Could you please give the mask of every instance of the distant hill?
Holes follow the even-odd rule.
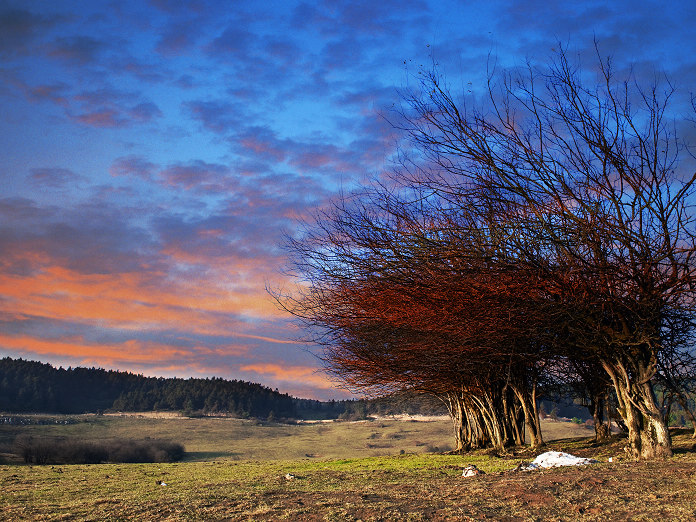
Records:
[[[261,385],[242,381],[213,378],[201,379],[161,378],[147,377],[127,372],[90,368],[55,368],[49,364],[7,357],[0,360],[0,411],[11,412],[39,412],[73,414],[111,410],[120,411],[142,411],[163,410],[229,414],[242,417],[296,417],[297,400]]]
[[[295,398],[256,383],[218,378],[154,378],[128,372],[91,368],[58,368],[46,363],[6,357],[0,360],[0,411],[15,413],[52,413],[73,414],[112,411],[180,411],[192,414],[219,414],[267,419],[298,418],[329,419],[333,418],[354,419],[364,418],[368,415],[385,415],[399,413],[430,414],[447,414],[440,402],[428,396],[401,395],[368,400],[328,401]]]

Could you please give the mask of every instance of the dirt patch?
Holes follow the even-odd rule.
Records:
[[[696,459],[690,432],[675,436],[675,458],[645,462],[616,457],[626,441],[617,437],[605,445],[596,445],[590,440],[569,439],[549,444],[545,449],[600,459],[595,465],[512,472],[521,459],[534,460],[522,447],[498,457],[481,452],[465,455],[409,455],[367,459],[325,460],[303,458],[294,462],[222,462],[139,465],[64,466],[58,471],[45,466],[0,466],[0,505],[6,520],[56,519],[68,512],[76,519],[268,520],[494,520],[696,520]],[[462,467],[474,463],[487,473],[463,478]],[[362,444],[373,431],[362,431]],[[156,484],[163,479],[167,487]],[[608,463],[609,455],[617,458]]]
[[[275,490],[244,500],[247,507],[264,504],[267,510],[254,516],[264,520],[287,518],[299,520],[470,520],[475,519],[514,520],[606,520],[649,520],[659,518],[671,520],[686,520],[696,518],[696,489],[693,478],[696,471],[696,463],[681,465],[663,464],[661,473],[656,474],[655,466],[645,463],[634,463],[612,468],[605,465],[586,470],[562,469],[512,475],[488,475],[468,479],[453,475],[430,478],[419,484],[412,480],[387,480],[376,478],[371,484],[356,486],[348,480],[341,490],[310,492]]]
[[[678,456],[673,459],[647,462],[630,460],[623,456],[624,439],[616,438],[606,445],[594,445],[591,441],[567,440],[550,446],[557,450],[566,450],[581,456],[601,458],[602,462],[582,467],[567,467],[524,472],[504,471],[467,478],[461,476],[461,467],[444,465],[429,477],[392,473],[373,473],[371,481],[354,483],[349,476],[343,476],[340,490],[307,493],[286,491],[274,497],[275,507],[267,519],[278,517],[306,520],[340,519],[345,520],[580,520],[692,520],[696,519],[696,455],[691,449],[691,442],[684,437],[675,444]],[[507,455],[502,458],[514,463],[516,455]],[[297,509],[309,505],[320,511]],[[607,455],[615,455],[612,463],[607,462]],[[312,482],[313,476],[306,476],[307,485]]]
[[[104,413],[103,416],[120,417],[152,418],[161,419],[184,419],[188,417],[179,412],[155,411],[146,411],[144,412],[116,412]]]

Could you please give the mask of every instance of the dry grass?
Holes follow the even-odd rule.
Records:
[[[92,440],[149,438],[172,441],[183,444],[187,452],[186,461],[234,460],[253,459],[259,460],[300,459],[308,455],[318,458],[340,458],[376,456],[423,452],[427,446],[448,449],[452,437],[450,421],[442,419],[435,422],[403,422],[394,420],[343,422],[291,425],[227,418],[169,418],[80,416],[78,424],[62,425],[0,426],[0,447],[13,441],[16,434],[53,436],[80,437]],[[374,433],[378,434],[380,445],[373,444]]]
[[[132,434],[169,436],[193,449],[192,461],[173,464],[116,464],[57,466],[0,465],[0,520],[472,520],[484,518],[498,520],[696,520],[696,454],[689,433],[676,436],[677,455],[668,461],[638,462],[622,459],[622,438],[598,447],[585,438],[563,439],[549,444],[549,448],[599,458],[601,463],[582,468],[567,468],[533,472],[511,472],[520,460],[530,460],[535,456],[523,447],[502,457],[483,452],[462,456],[423,453],[425,446],[415,446],[417,440],[439,445],[449,441],[449,424],[377,421],[370,423],[336,423],[316,426],[269,426],[202,419],[145,419],[127,422],[98,419],[88,429],[92,435]],[[461,468],[473,462],[487,474],[469,478],[461,477]],[[268,453],[264,459],[249,456],[240,450],[247,445],[252,455],[266,447]],[[412,445],[417,451],[399,455],[400,446]],[[366,448],[368,443],[393,446],[389,448]],[[372,452],[387,452],[390,456],[367,456]],[[66,430],[72,426],[49,427]]]
[[[401,453],[422,453],[426,451],[446,451],[452,448],[452,427],[448,418],[438,418],[425,422],[382,419],[370,421],[318,423],[294,425],[279,424],[229,418],[162,418],[146,416],[106,416],[86,415],[70,417],[79,421],[73,424],[14,426],[0,425],[0,453],[11,445],[17,434],[58,437],[75,437],[98,441],[117,439],[149,439],[167,440],[183,444],[187,452],[185,460],[196,461],[253,459],[258,460],[298,459],[310,456],[317,458],[349,458],[392,455]],[[590,435],[591,431],[581,426],[566,422],[554,422],[549,420],[542,423],[546,440]]]

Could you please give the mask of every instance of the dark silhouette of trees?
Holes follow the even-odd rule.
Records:
[[[606,384],[610,382],[634,457],[671,456],[671,443],[664,410],[656,399],[656,385],[676,391],[693,376],[693,306],[696,284],[693,200],[695,175],[685,160],[693,159],[668,120],[672,86],[643,87],[631,76],[617,82],[610,62],[597,53],[597,81],[588,84],[562,49],[547,69],[534,68],[490,77],[488,103],[476,107],[454,96],[437,70],[421,72],[420,90],[404,95],[405,106],[392,121],[410,139],[395,177],[343,197],[305,228],[305,235],[289,242],[293,272],[304,284],[294,295],[275,294],[279,302],[306,325],[313,341],[323,345],[328,369],[350,386],[378,391],[413,388],[437,394],[449,403],[459,449],[482,444],[501,446],[520,440],[520,416],[530,426],[535,446],[544,441],[533,432],[538,427],[537,386],[560,365],[588,384],[597,419]],[[604,372],[593,382],[591,372]]]
[[[267,418],[271,411],[276,418],[297,417],[297,407],[303,402],[258,384],[220,378],[198,379],[164,378],[146,377],[130,373],[92,368],[55,368],[48,364],[19,359],[3,358],[0,362],[0,411],[11,412],[45,412],[73,414],[108,410],[127,411],[145,411],[160,410],[198,412],[214,414],[229,414],[234,416]]]
[[[218,378],[197,379],[155,378],[124,372],[91,368],[54,368],[49,364],[7,357],[0,359],[0,411],[8,413],[54,413],[71,414],[113,411],[179,411],[190,414],[219,415],[282,421],[286,419],[303,418],[329,419],[358,417],[360,415],[414,413],[429,415],[440,415],[444,413],[442,405],[425,397],[408,394],[381,397],[373,401],[335,400],[326,402],[310,399],[292,397],[256,383]],[[11,416],[0,417],[0,424],[4,422],[24,424],[54,422],[51,418]]]

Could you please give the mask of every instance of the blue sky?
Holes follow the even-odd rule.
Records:
[[[293,2],[151,1],[85,2],[0,1],[0,298],[0,354],[68,365],[98,366],[166,376],[218,376],[258,382],[299,396],[325,398],[347,396],[320,373],[311,347],[296,342],[298,332],[265,293],[265,285],[287,285],[279,271],[285,261],[281,237],[297,219],[328,202],[340,189],[390,168],[400,138],[383,117],[413,81],[419,67],[437,62],[452,84],[466,86],[475,96],[484,93],[487,61],[493,55],[499,68],[548,61],[560,42],[591,67],[594,38],[622,71],[632,68],[640,79],[665,71],[677,87],[676,106],[686,108],[690,93],[696,91],[696,5],[692,2],[580,2],[512,1],[470,2],[405,0]]]

